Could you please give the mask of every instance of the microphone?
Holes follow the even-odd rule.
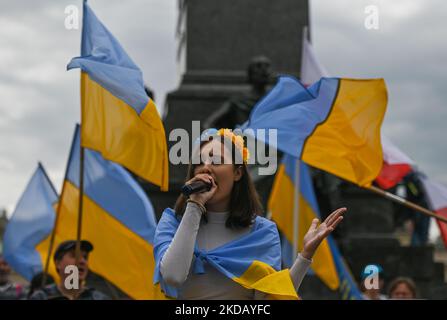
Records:
[[[210,190],[212,186],[210,183],[206,183],[202,181],[195,181],[191,183],[183,186],[182,185],[181,192],[186,196],[190,196],[191,194],[201,192],[208,191]]]

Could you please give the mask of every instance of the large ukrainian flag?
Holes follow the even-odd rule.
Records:
[[[130,58],[115,38],[98,19],[84,0],[81,57],[73,58],[66,69],[81,68],[81,93],[82,119],[81,140],[82,146],[98,151],[107,159],[123,165],[134,173],[150,182],[160,186],[162,190],[168,190],[168,155],[164,128],[153,101],[145,93],[142,75],[141,71]]]
[[[162,297],[152,282],[154,268],[153,249],[152,245],[156,227],[156,220],[153,208],[145,193],[138,184],[126,170],[118,164],[105,160],[100,153],[86,148],[84,154],[84,185],[82,238],[90,241],[94,246],[94,250],[89,258],[89,266],[91,270],[100,275],[115,285],[132,298],[137,299],[154,299]],[[79,197],[80,159],[80,142],[79,125],[75,131],[59,205],[58,216],[55,228],[55,246],[66,239],[76,239]],[[49,238],[39,246],[42,256],[46,255]],[[54,275],[53,260],[50,270]]]
[[[380,136],[380,129],[386,109],[387,101],[387,91],[383,79],[359,80],[351,79],[323,78],[308,89],[292,76],[281,76],[274,87],[253,109],[247,122],[243,125],[241,129],[277,129],[278,142],[275,147],[286,153],[298,158],[315,167],[324,170],[361,186],[369,186],[379,173],[381,169],[383,160]],[[265,138],[261,134],[258,138],[265,142]]]
[[[297,201],[296,194],[299,195],[298,219],[298,250],[301,251],[303,247],[303,238],[313,219],[320,219],[319,210],[312,184],[308,166],[303,162],[299,160],[299,184],[296,180],[296,168],[298,159],[286,154],[278,170],[268,204],[268,208],[272,215],[271,219],[276,222],[281,233],[282,258],[285,266],[290,268],[293,263],[295,255],[293,251],[294,235],[294,207]],[[340,290],[343,298],[350,299],[363,299],[352,277],[346,264],[340,254],[335,243],[330,236],[323,241],[317,250],[313,258],[312,269],[317,276],[332,290]],[[296,191],[298,184],[300,189],[298,193]]]
[[[3,242],[3,253],[5,258],[15,271],[25,278],[30,281],[34,275],[42,271],[43,267],[42,259],[36,247],[40,242],[49,236],[54,225],[55,215],[55,207],[58,200],[58,196],[56,191],[47,175],[43,167],[39,162],[38,166],[21,197],[6,227]]]

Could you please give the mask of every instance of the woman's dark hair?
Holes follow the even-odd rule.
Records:
[[[225,147],[231,145],[231,155],[232,153],[233,166],[240,166],[242,170],[242,178],[234,182],[233,188],[231,193],[230,208],[230,214],[226,222],[226,227],[231,228],[242,228],[250,226],[257,215],[261,215],[263,211],[260,199],[253,182],[249,174],[245,163],[239,165],[234,163],[242,163],[235,160],[240,158],[239,151],[236,151],[233,143],[223,143]],[[186,206],[187,197],[182,194],[177,198],[174,209],[177,216],[183,216]],[[190,162],[187,173],[186,182],[194,177],[194,172],[197,165]],[[202,146],[210,141],[204,141],[200,143],[200,148],[196,148],[195,152],[200,152]],[[206,222],[206,213],[203,217]]]
[[[418,292],[417,287],[415,283],[412,279],[405,277],[398,277],[391,282],[388,289],[388,297],[391,297],[393,292],[397,287],[397,286],[404,283],[413,294],[413,298],[417,298],[418,296]]]

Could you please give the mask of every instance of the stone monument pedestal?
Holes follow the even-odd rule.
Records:
[[[274,74],[285,73],[298,76],[301,62],[301,45],[303,28],[308,25],[308,0],[278,0],[273,2],[268,0],[187,0],[179,15],[179,57],[183,68],[179,88],[167,95],[164,122],[167,139],[172,129],[183,128],[191,134],[192,121],[204,121],[226,101],[231,98],[247,95],[251,89],[247,77],[247,67],[253,57],[262,55],[268,57]],[[175,165],[169,164],[169,192],[162,192],[148,184],[144,185],[159,217],[164,208],[173,206],[186,177],[187,165]],[[265,204],[269,189],[264,182],[269,180],[270,186],[274,177],[267,177],[258,183]],[[169,149],[176,142],[168,142]]]

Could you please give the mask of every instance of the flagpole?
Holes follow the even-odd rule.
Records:
[[[297,157],[295,165],[295,186],[294,199],[293,222],[293,253],[294,261],[298,255],[299,221],[299,213],[300,191],[300,161]]]
[[[392,201],[403,205],[409,208],[420,212],[424,214],[439,220],[445,223],[447,223],[447,218],[446,218],[435,213],[434,212],[427,209],[407,200],[389,192],[383,190],[374,186],[368,186],[370,187],[365,187],[365,189],[369,190],[386,198]]]
[[[56,229],[58,222],[60,214],[60,199],[57,206],[55,222],[54,223],[53,229],[51,235],[50,242],[46,259],[43,276],[42,277],[42,281],[41,286],[44,287],[46,283],[48,271],[49,269],[50,257],[53,249],[55,237]],[[59,198],[61,199],[62,197]]]
[[[56,229],[58,222],[60,214],[60,199],[62,199],[62,196],[64,187],[62,187],[61,195],[58,202],[56,211],[56,215],[53,227],[51,234],[49,246],[45,264],[44,267],[44,272],[42,278],[41,286],[44,287],[46,284],[49,267],[50,259],[54,244]]]
[[[295,165],[295,185],[294,200],[293,223],[293,255],[295,261],[298,255],[299,231],[299,215],[300,193],[300,158],[297,158]],[[309,30],[307,25],[304,25],[302,32],[302,44],[306,43],[305,42],[305,38],[310,40],[310,35]],[[304,56],[302,50],[301,63],[301,69],[300,76],[302,77],[303,64],[303,60]]]
[[[79,195],[78,212],[77,233],[75,253],[75,265],[77,266],[79,262],[81,253],[81,239],[82,227],[83,209],[83,205],[84,183],[84,147],[82,147],[82,131],[80,135],[80,155],[79,190]],[[82,130],[82,126],[81,129]]]
[[[44,286],[46,282],[47,274],[49,269],[49,265],[52,252],[54,246],[55,236],[56,230],[61,212],[61,201],[64,197],[65,187],[65,182],[67,179],[69,169],[70,165],[70,160],[73,154],[74,150],[74,146],[77,133],[78,127],[76,127],[72,142],[70,151],[67,164],[65,171],[62,187],[61,193],[59,197],[59,200],[56,212],[56,217],[53,228],[51,236],[50,243],[48,250],[48,254],[46,260],[44,271],[44,274],[42,278],[42,286]]]

